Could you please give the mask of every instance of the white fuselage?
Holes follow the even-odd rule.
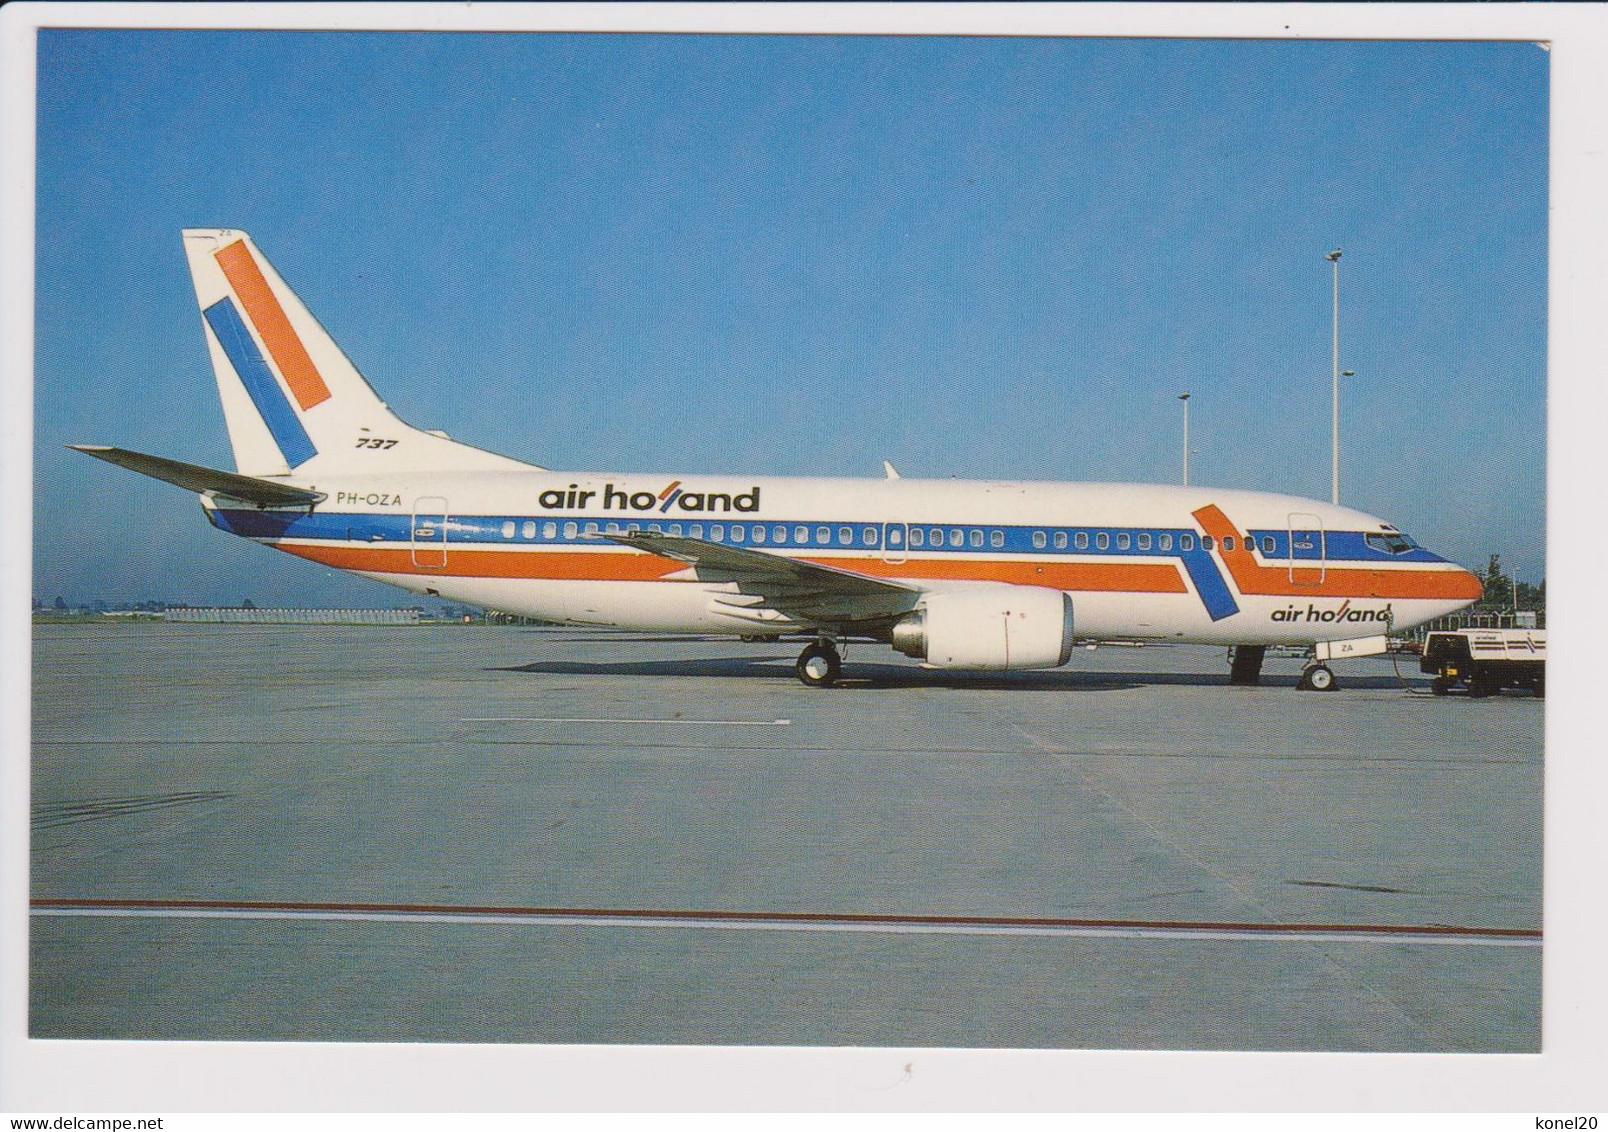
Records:
[[[560,473],[534,469],[331,476],[304,482],[328,497],[310,510],[259,511],[206,502],[213,524],[293,554],[415,591],[559,622],[650,630],[742,634],[761,630],[717,598],[735,588],[690,566],[598,537],[634,528],[709,540],[904,582],[931,592],[1001,582],[1060,590],[1073,596],[1078,636],[1249,644],[1304,643],[1362,638],[1413,626],[1462,608],[1481,594],[1474,575],[1402,538],[1393,526],[1349,508],[1278,494],[1177,486],[893,479],[873,480]],[[816,628],[791,622],[766,627],[773,632]]]

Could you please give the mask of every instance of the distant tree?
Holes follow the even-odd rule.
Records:
[[[254,609],[256,608],[253,602],[248,597],[242,601],[241,606],[242,609]]]
[[[53,605],[54,609],[61,611],[65,611],[67,608],[66,604],[62,596],[59,595],[55,597]]]

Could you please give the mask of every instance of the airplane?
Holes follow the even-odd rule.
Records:
[[[229,472],[108,446],[71,445],[79,451],[195,492],[213,527],[308,560],[428,595],[562,624],[759,638],[803,636],[796,676],[811,688],[837,683],[847,642],[880,642],[937,670],[1033,670],[1064,666],[1076,644],[1104,640],[1211,643],[1232,646],[1232,683],[1256,684],[1267,646],[1296,645],[1313,650],[1297,687],[1330,691],[1336,683],[1327,661],[1385,652],[1387,636],[1459,610],[1482,596],[1478,577],[1417,544],[1391,523],[1350,508],[1274,493],[1167,485],[902,479],[889,463],[883,480],[554,471],[412,427],[393,414],[244,232],[232,229],[186,229],[182,235],[237,470]]]

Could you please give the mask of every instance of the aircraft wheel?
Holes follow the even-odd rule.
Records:
[[[837,682],[841,669],[841,662],[837,650],[828,643],[819,641],[812,643],[803,650],[796,663],[796,672],[799,680],[808,687],[828,687]]]
[[[1332,670],[1326,666],[1319,664],[1310,667],[1304,670],[1298,687],[1304,690],[1325,691],[1332,691],[1335,686],[1335,678]]]

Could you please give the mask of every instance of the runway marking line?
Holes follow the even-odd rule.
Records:
[[[354,920],[367,921],[617,925],[811,931],[858,931],[915,934],[1007,934],[1311,940],[1372,940],[1479,946],[1541,946],[1540,930],[1454,926],[1112,919],[759,911],[641,909],[264,901],[92,899],[74,900],[41,898],[30,902],[31,914],[45,916]]]
[[[458,722],[559,723],[650,725],[704,725],[765,727],[790,726],[793,722],[788,719],[778,719],[769,721],[688,719],[683,718],[647,719],[565,717],[461,717]]]

